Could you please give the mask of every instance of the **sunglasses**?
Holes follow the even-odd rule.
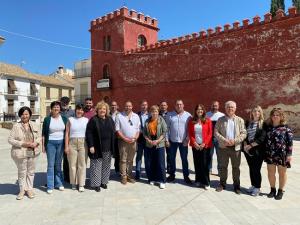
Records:
[[[133,127],[133,124],[131,120],[129,119],[128,121],[131,127],[132,125]]]

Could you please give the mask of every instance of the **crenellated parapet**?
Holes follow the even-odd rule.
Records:
[[[231,24],[226,24],[222,27],[223,26],[218,26],[214,28],[209,28],[206,30],[201,30],[200,32],[178,37],[163,41],[160,41],[154,44],[144,46],[140,48],[130,50],[125,52],[125,55],[150,51],[155,49],[164,48],[171,46],[178,45],[185,43],[202,39],[205,39],[218,36],[219,35],[225,35],[229,33],[236,32],[243,30],[250,29],[254,27],[257,27],[283,20],[295,17],[300,16],[299,12],[298,12],[296,7],[292,7],[288,9],[287,15],[282,9],[277,10],[275,18],[274,16],[273,18],[271,13],[266,13],[262,19],[259,15],[253,17],[252,20],[246,19],[242,20],[242,23],[236,21]]]
[[[158,20],[147,15],[146,16],[142,13],[138,13],[134,10],[130,10],[129,11],[127,7],[123,7],[119,9],[107,14],[108,15],[103,16],[91,21],[90,26],[91,30],[92,29],[100,25],[102,25],[111,21],[122,18],[136,22],[152,28],[158,30]]]

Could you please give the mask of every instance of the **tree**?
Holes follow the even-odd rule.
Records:
[[[276,11],[279,9],[285,10],[285,7],[284,0],[272,0],[271,3],[271,7],[270,11],[273,17],[274,16],[276,15]],[[299,2],[299,0],[293,0],[293,2]]]
[[[297,9],[299,13],[300,11],[300,0],[293,0],[293,7],[294,5]]]

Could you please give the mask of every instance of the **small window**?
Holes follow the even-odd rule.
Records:
[[[59,97],[58,95],[59,99],[62,97],[62,89],[60,87],[59,92]]]
[[[109,66],[107,63],[105,66],[104,64],[103,71],[103,79],[109,79],[110,75],[110,71]]]
[[[104,36],[103,39],[103,50],[108,51],[112,50],[111,49],[111,36],[107,35],[109,36]]]
[[[138,47],[141,47],[147,45],[147,41],[144,35],[139,35],[138,38]]]
[[[50,87],[46,87],[46,99],[48,99],[49,101],[50,97]]]

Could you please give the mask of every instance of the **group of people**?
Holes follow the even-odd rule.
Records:
[[[110,105],[103,101],[99,102],[94,109],[91,97],[85,100],[85,105],[81,104],[76,105],[75,110],[68,108],[69,100],[66,96],[59,101],[53,101],[50,106],[51,112],[44,120],[41,134],[38,124],[29,121],[32,113],[29,107],[22,107],[19,111],[20,122],[15,124],[10,134],[8,141],[12,146],[11,155],[18,168],[18,180],[20,191],[16,199],[21,200],[26,193],[29,198],[34,198],[33,185],[35,160],[41,151],[47,154],[47,193],[51,194],[55,188],[63,192],[65,182],[70,183],[72,188],[80,192],[84,191],[86,176],[87,158],[90,159],[90,187],[98,192],[108,187],[112,157],[114,161],[115,170],[120,176],[120,182],[124,185],[140,180],[143,174],[141,168],[143,157],[145,168],[145,175],[150,185],[158,184],[159,188],[166,189],[166,182],[174,182],[176,177],[176,157],[178,148],[181,157],[184,182],[188,184],[192,184],[189,174],[188,144],[192,150],[195,172],[195,185],[206,190],[210,189],[210,175],[212,171],[212,157],[215,150],[217,157],[217,168],[220,181],[215,191],[221,192],[226,188],[229,158],[231,162],[234,190],[235,194],[240,194],[240,174],[241,152],[244,152],[249,168],[251,186],[248,190],[253,197],[259,195],[262,181],[261,172],[263,161],[267,162],[268,176],[271,190],[267,197],[282,200],[287,177],[287,170],[291,165],[293,142],[293,133],[286,123],[284,111],[279,108],[274,108],[270,113],[269,119],[265,120],[261,106],[255,106],[251,111],[250,116],[245,123],[242,118],[236,115],[236,103],[232,101],[225,102],[225,115],[219,111],[219,103],[214,101],[208,113],[202,104],[197,104],[192,115],[184,109],[184,104],[182,100],[176,100],[174,111],[169,112],[167,102],[163,101],[158,105],[153,105],[149,108],[146,100],[141,101],[139,113],[134,113],[131,100],[126,102],[123,112],[119,112],[117,102],[112,101]],[[279,175],[279,188],[276,190],[276,169]],[[135,176],[133,176],[133,162],[136,155]]]

